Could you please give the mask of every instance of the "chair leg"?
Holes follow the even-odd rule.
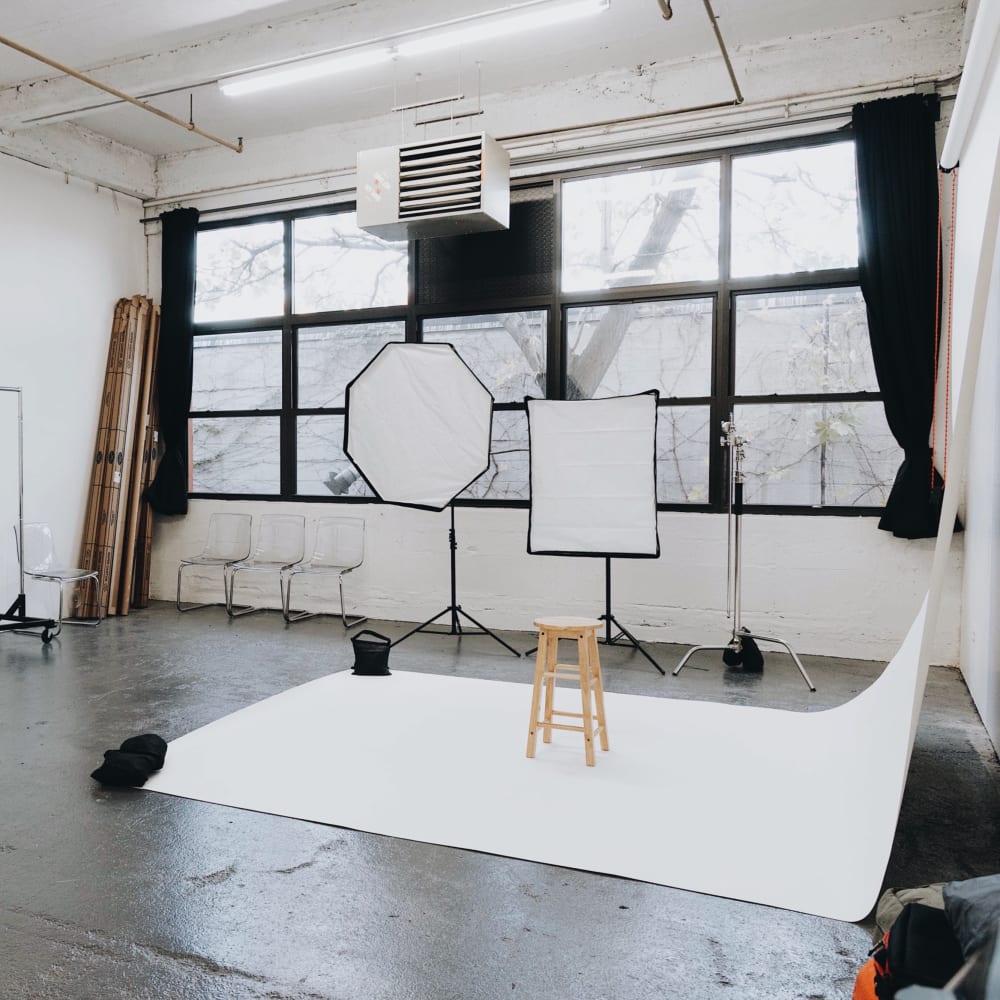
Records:
[[[291,623],[315,617],[316,613],[304,611],[292,611],[290,607],[291,601],[291,585],[293,577],[298,574],[292,573],[282,574],[279,578],[279,584],[282,594],[282,609],[283,617],[286,623]]]
[[[581,638],[578,643],[578,654],[580,677],[582,712],[582,717],[585,745],[585,757],[587,766],[595,766],[595,759],[593,741],[593,707],[591,691],[591,675],[590,652],[586,638]]]
[[[229,617],[233,618],[252,613],[259,609],[255,606],[234,606],[236,570],[230,570],[228,578],[228,587],[226,590],[226,610]]]
[[[537,732],[539,721],[538,717],[540,706],[543,680],[542,676],[545,670],[548,637],[542,632],[537,649],[535,674],[534,678],[526,753],[527,758],[534,758],[536,750]]]
[[[191,564],[181,564],[178,567],[175,603],[177,610],[182,613],[203,608],[218,606],[210,602],[183,605],[181,599],[181,582],[183,570]],[[225,567],[223,567],[224,604],[228,605],[229,601]]]
[[[609,739],[607,731],[604,703],[603,680],[600,664],[596,632],[590,634],[588,640],[593,681],[593,690],[595,702],[601,749],[605,751],[609,751]]]
[[[92,618],[78,618],[62,620],[63,597],[63,582],[60,582],[60,625],[83,626],[93,627],[99,625],[101,620],[100,616]],[[82,583],[89,580],[94,590],[94,604],[99,610],[100,604],[100,591],[98,574],[94,573],[80,580],[72,582]]]
[[[545,679],[544,688],[544,706],[542,718],[546,724],[543,728],[543,743],[551,744],[553,738],[551,725],[554,708],[555,672],[558,661],[558,638],[554,636],[546,636],[546,672],[551,674]]]
[[[346,574],[339,574],[338,580],[340,595],[340,617],[345,628],[351,628],[367,620],[367,616],[357,616],[354,620],[349,622],[346,615],[345,610],[343,583],[343,576]]]

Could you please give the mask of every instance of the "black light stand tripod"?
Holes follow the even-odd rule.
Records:
[[[450,506],[450,524],[449,535],[451,602],[447,607],[391,643],[393,647],[416,633],[424,631],[431,634],[446,635],[488,635],[518,658],[520,654],[511,646],[485,626],[463,610],[457,603],[457,580],[456,559],[457,543],[456,539],[454,502]],[[426,628],[445,615],[450,615],[450,626],[448,630]],[[469,631],[463,628],[461,620],[463,616],[476,626],[479,631]]]
[[[640,643],[614,616],[612,612],[611,589],[611,557],[605,557],[605,613],[599,616],[600,620],[605,622],[605,638],[597,640],[603,645],[623,645],[627,644],[642,654],[661,674],[665,676],[665,671]],[[612,636],[612,626],[618,629],[617,635]],[[619,642],[624,638],[626,643]]]
[[[612,611],[611,588],[611,557],[605,557],[605,613],[598,616],[599,620],[605,622],[605,637],[597,640],[601,645],[629,645],[640,653],[658,670],[661,675],[665,676],[665,671],[634,636],[615,618]],[[537,651],[537,645],[524,654],[529,656]],[[618,629],[618,633],[612,636],[612,627]],[[624,638],[627,642],[620,642]]]
[[[0,631],[10,631],[38,636],[44,644],[48,644],[57,631],[55,619],[31,617],[27,613],[25,586],[24,547],[24,520],[23,507],[24,503],[23,472],[23,417],[22,390],[18,387],[0,386],[0,392],[14,392],[17,396],[18,419],[18,520],[16,540],[19,571],[19,594],[7,610],[0,615]]]
[[[763,655],[757,645],[757,641],[777,644],[785,648],[792,658],[810,690],[816,690],[797,654],[784,640],[754,633],[742,625],[742,542],[741,519],[743,511],[743,495],[744,477],[742,466],[745,456],[744,447],[747,439],[737,434],[732,413],[729,420],[722,423],[723,435],[721,443],[728,448],[730,479],[727,549],[727,617],[733,617],[732,637],[726,645],[698,645],[689,649],[672,673],[676,677],[692,655],[701,650],[723,650],[723,662],[729,666],[742,665],[747,672],[761,671],[763,667]]]

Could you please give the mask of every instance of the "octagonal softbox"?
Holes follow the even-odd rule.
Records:
[[[440,511],[489,468],[493,397],[450,344],[391,343],[385,345],[347,387],[344,450],[377,497],[385,502]]]
[[[648,558],[658,558],[655,454],[658,393],[654,390],[636,395],[572,401],[527,399],[530,451],[530,503],[528,549],[531,554]]]

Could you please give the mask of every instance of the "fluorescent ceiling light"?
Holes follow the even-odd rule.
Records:
[[[227,96],[238,96],[297,83],[388,62],[393,54],[389,48],[383,47],[335,53],[328,56],[308,59],[261,71],[232,77],[220,82],[220,90]]]
[[[595,15],[608,9],[610,0],[574,0],[576,1],[546,5],[524,11],[494,18],[487,18],[399,43],[396,49],[399,55],[405,57],[429,54],[475,42],[503,37],[517,33],[543,28]]]
[[[473,16],[436,31],[431,26],[424,35],[417,31],[324,55],[307,57],[267,69],[232,76],[219,82],[220,90],[227,96],[239,96],[389,62],[396,56],[408,57],[434,53],[467,44],[545,28],[595,15],[609,9],[610,0],[558,0],[552,3],[539,2],[526,4],[507,11],[495,11]]]

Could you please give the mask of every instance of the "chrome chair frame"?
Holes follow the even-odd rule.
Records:
[[[50,631],[50,638],[54,638],[60,634],[63,624],[93,627],[101,623],[100,608],[101,597],[99,575],[98,571],[90,571],[80,567],[58,567],[56,559],[56,553],[50,527],[46,522],[32,522],[23,524],[23,529],[42,529],[41,533],[47,541],[47,552],[42,562],[36,562],[33,568],[29,566],[22,539],[19,535],[17,524],[14,528],[15,544],[19,562],[24,561],[24,576],[43,582],[58,584],[58,612],[55,622],[55,629]],[[84,582],[90,580],[94,590],[94,602],[99,612],[96,618],[63,619],[63,612],[65,604],[65,589],[67,584]]]
[[[268,514],[261,517],[256,546],[248,558],[232,563],[226,567],[225,573],[228,578],[226,611],[231,619],[261,610],[255,605],[238,605],[234,603],[237,573],[244,571],[275,572],[279,573],[279,591],[281,576],[284,572],[302,561],[304,554],[304,539],[305,517],[300,515],[280,514]],[[272,549],[281,547],[274,534],[282,523],[290,528],[293,524],[297,530],[296,547],[285,552],[275,551],[270,559]]]
[[[367,616],[357,616],[350,622],[346,614],[343,584],[343,578],[363,563],[365,552],[365,519],[336,516],[321,518],[318,523],[313,555],[306,561],[283,569],[279,577],[282,594],[282,611],[285,622],[291,623],[315,617],[323,612],[296,611],[290,610],[292,583],[295,576],[300,574],[337,576],[340,602],[340,617],[344,628],[351,628],[367,620]],[[327,530],[336,527],[355,528],[359,530],[360,541],[355,551],[348,554],[347,561],[342,563],[336,561],[336,555],[340,550],[335,538],[327,553]]]
[[[252,515],[245,514],[217,512],[210,515],[208,533],[202,551],[198,554],[182,558],[178,566],[175,604],[178,611],[182,613],[211,606],[219,606],[208,602],[183,605],[181,599],[182,574],[185,569],[192,566],[212,567],[219,566],[223,571],[224,599],[223,606],[227,606],[229,602],[227,571],[229,565],[247,558],[251,549]],[[222,555],[207,554],[214,544],[221,545],[225,544],[218,537],[218,526],[224,519],[230,523],[244,525],[246,529],[245,551],[235,551]]]

